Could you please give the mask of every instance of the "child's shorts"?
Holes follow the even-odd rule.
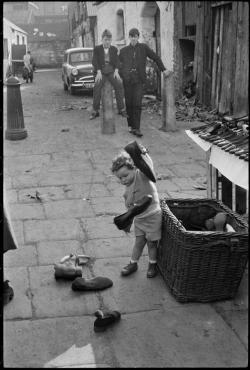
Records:
[[[135,217],[134,222],[134,228],[135,236],[140,236],[144,235],[147,240],[152,241],[156,241],[161,239],[162,216],[162,211],[160,209],[160,211],[150,216],[143,218],[139,219]]]

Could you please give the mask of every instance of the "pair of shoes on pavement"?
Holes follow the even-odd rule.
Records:
[[[121,272],[122,277],[123,276],[127,276],[137,271],[138,267],[138,263],[136,262],[131,262],[123,268]],[[147,272],[147,276],[148,278],[152,278],[156,276],[157,274],[157,268],[156,263],[149,263]]]
[[[99,112],[97,111],[98,112],[94,111],[91,113],[90,120],[96,119],[95,118],[100,116]]]
[[[142,137],[143,135],[140,130],[141,129],[135,129],[130,126],[128,128],[129,133],[130,133],[138,137]]]
[[[94,313],[97,318],[94,323],[94,331],[97,332],[101,332],[105,331],[108,327],[112,326],[112,325],[120,320],[121,316],[120,312],[119,311],[115,311],[103,312],[102,310],[98,310]]]

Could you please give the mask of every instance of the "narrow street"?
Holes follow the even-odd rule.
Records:
[[[202,124],[198,122],[177,121],[178,131],[172,132],[160,132],[161,118],[156,112],[148,113],[145,109],[142,114],[141,129],[144,136],[139,139],[127,132],[127,120],[116,113],[116,133],[112,135],[101,135],[101,117],[89,121],[92,97],[81,94],[73,96],[63,90],[60,70],[38,70],[34,75],[34,82],[21,85],[24,120],[28,135],[26,139],[15,141],[4,140],[4,200],[8,205],[11,221],[18,244],[17,250],[7,252],[4,256],[4,277],[9,280],[14,290],[14,299],[4,307],[4,367],[54,367],[61,368],[79,367],[246,367],[248,363],[248,275],[247,270],[234,300],[206,304],[202,303],[178,303],[170,293],[161,275],[153,279],[146,279],[148,259],[146,247],[140,261],[138,272],[128,277],[121,277],[120,272],[123,266],[129,262],[134,239],[133,231],[129,234],[119,231],[113,223],[113,217],[126,211],[122,197],[124,190],[110,171],[112,160],[126,144],[135,139],[149,149],[158,179],[156,183],[160,197],[183,198],[206,198],[206,169],[205,152],[186,135],[185,130]],[[101,276],[110,278],[113,282],[113,287],[99,292],[78,292],[71,290],[71,281],[55,280],[53,264],[69,253],[87,254],[91,257],[90,262],[83,266],[83,278]],[[103,333],[95,333],[93,327],[95,318],[94,313],[98,309],[118,310],[121,314],[121,321]],[[6,130],[6,86],[4,92],[5,126]],[[40,199],[34,198],[37,191]]]

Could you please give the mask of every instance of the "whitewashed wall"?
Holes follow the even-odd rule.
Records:
[[[161,56],[165,66],[167,70],[174,71],[174,1],[157,1],[157,4],[160,10],[160,16],[161,14],[160,21],[161,43]]]
[[[13,44],[17,45],[17,35],[19,35],[20,42],[19,43],[21,46],[23,43],[23,39],[22,39],[24,36],[24,43],[27,49],[27,34],[23,33],[17,29],[13,28],[15,26],[11,24],[10,24],[3,19],[4,20],[3,25],[3,39],[7,39],[8,49],[8,54],[9,52],[8,58],[3,58],[3,74],[4,78],[5,78],[8,68],[11,64],[11,58],[12,60],[11,51],[11,45]]]
[[[110,30],[113,36],[113,44],[119,48],[119,49],[129,44],[129,38],[128,33],[130,29],[135,27],[139,29],[141,42],[146,42],[155,51],[155,40],[152,36],[154,29],[154,17],[141,17],[142,10],[147,2],[143,1],[133,1],[115,2],[108,1],[97,6],[97,23],[98,43],[101,43],[101,35],[104,29],[106,28]],[[161,57],[167,69],[173,71],[174,67],[174,1],[156,1],[157,4],[160,10],[160,20],[161,42]],[[116,13],[118,9],[122,9],[124,12],[125,39],[124,41],[116,42]]]

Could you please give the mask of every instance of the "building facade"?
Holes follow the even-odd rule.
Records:
[[[67,2],[60,2],[46,1],[44,2],[10,2],[4,4],[4,14],[10,15],[11,19],[15,19],[18,26],[25,30],[27,33],[27,38],[28,48],[31,52],[35,60],[37,67],[60,67],[62,63],[64,51],[65,50],[70,47],[70,39]]]
[[[9,70],[12,69],[12,65],[13,59],[17,58],[21,60],[21,56],[26,52],[27,48],[27,32],[22,29],[4,17],[3,20],[3,79],[5,79],[7,75]],[[17,51],[18,49],[22,51],[22,54],[19,58]]]
[[[129,30],[134,27],[138,28],[140,32],[140,41],[148,44],[162,59],[167,69],[173,70],[174,66],[174,9],[173,2],[160,1],[158,2],[150,2],[144,1],[140,2],[115,2],[106,1],[102,2],[71,2],[69,5],[69,17],[71,37],[71,46],[94,46],[101,43],[101,36],[104,29],[109,29],[113,35],[112,42],[119,50],[123,47],[129,44]],[[147,92],[154,93],[159,96],[161,95],[161,76],[157,76],[155,64],[149,61],[147,62],[147,72],[148,76],[146,90]]]

